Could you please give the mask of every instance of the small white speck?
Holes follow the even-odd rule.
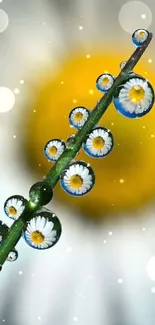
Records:
[[[45,21],[43,24],[44,25],[46,25]]]
[[[147,229],[143,227],[142,230],[145,231]]]
[[[76,317],[73,317],[73,321],[78,321],[78,317],[74,316]]]
[[[90,54],[87,54],[86,57],[88,60],[90,58]]]
[[[155,293],[155,287],[152,287],[151,290],[152,293]]]
[[[83,30],[83,26],[79,26],[79,30]]]
[[[44,60],[44,57],[42,57],[41,60]]]
[[[14,91],[15,94],[19,94],[20,92],[21,91],[17,88],[15,88]]]
[[[33,273],[32,276],[35,276],[35,273]]]
[[[108,233],[110,237],[111,235],[112,237],[112,232],[111,231]]]
[[[24,80],[20,80],[20,84],[24,84]]]
[[[42,164],[39,164],[39,168],[41,165]]]
[[[108,241],[104,240],[104,244],[108,243],[106,242]]]
[[[5,319],[4,319],[1,321],[5,322]],[[2,1],[1,0],[1,2],[2,2]]]
[[[20,271],[18,272],[20,276],[21,275],[23,274],[23,271]]]
[[[87,279],[91,279],[91,276],[89,275],[88,274]]]
[[[123,279],[119,278],[118,281],[119,284],[122,284],[123,283]]]
[[[152,63],[152,59],[148,59],[148,63]]]
[[[41,316],[38,316],[38,320],[41,320]]]
[[[36,111],[37,110],[33,110],[34,114]]]
[[[51,41],[49,41],[49,44],[51,44]]]
[[[16,137],[16,135],[13,135],[14,140]]]
[[[141,16],[142,19],[145,19],[146,17],[145,13],[144,15],[143,13]]]

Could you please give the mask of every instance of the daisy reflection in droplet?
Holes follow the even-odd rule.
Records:
[[[20,217],[23,212],[25,208],[25,204],[26,200],[25,201],[24,197],[17,195],[16,195],[7,199],[4,205],[4,210],[7,216],[10,218],[14,220],[16,220]]]
[[[148,113],[152,107],[154,102],[154,92],[152,87],[150,83],[145,79],[141,77],[137,77],[133,75],[130,79],[130,76],[127,81],[120,87],[118,87],[114,96],[114,104],[117,110],[124,116],[133,118],[140,117]]]

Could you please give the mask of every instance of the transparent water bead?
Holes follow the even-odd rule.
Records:
[[[132,40],[134,44],[138,47],[142,46],[145,42],[149,36],[149,32],[147,30],[143,29],[139,29],[135,31],[132,35]]]
[[[99,127],[94,128],[90,134],[88,135],[83,144],[83,148],[86,154],[94,158],[102,158],[106,156],[112,151],[114,144],[114,139],[111,132],[107,128],[101,127],[97,126]]]
[[[132,74],[128,75],[130,76],[115,90],[113,101],[116,108],[118,112],[127,117],[132,118],[136,118],[141,117],[147,114],[151,109],[153,105],[154,101],[154,91],[150,83],[144,78],[138,75]]]
[[[61,235],[62,230],[60,221],[56,215],[48,209],[43,208],[39,211],[33,214],[32,217],[27,223],[23,232],[23,236],[27,244],[33,248],[36,249],[42,250],[50,248],[54,246],[58,241]]]
[[[50,185],[45,182],[46,181],[42,181],[34,184],[33,185],[30,189],[29,194],[30,200],[33,204],[40,205],[45,205],[49,203],[52,200],[53,196],[53,190]]]
[[[82,161],[75,161],[77,162],[72,162],[64,171],[61,176],[60,181],[60,183],[63,189],[69,194],[73,196],[82,196],[88,193],[93,187],[95,183],[95,176],[92,168],[86,163]]]

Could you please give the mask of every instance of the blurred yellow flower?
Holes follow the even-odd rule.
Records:
[[[155,112],[153,107],[150,113],[143,117],[138,119],[129,119],[122,116],[116,111],[112,103],[98,124],[111,130],[115,141],[113,151],[106,157],[102,159],[94,159],[89,157],[81,150],[79,155],[75,158],[81,159],[89,163],[94,170],[96,177],[96,184],[90,193],[83,197],[77,198],[71,197],[64,192],[58,184],[54,190],[55,198],[75,207],[86,215],[96,218],[101,218],[110,213],[123,211],[137,207],[147,203],[155,198],[155,138],[151,136],[155,133]],[[52,76],[43,84],[39,84],[39,92],[36,91],[36,101],[31,110],[27,122],[28,124],[27,151],[29,163],[38,174],[38,178],[46,174],[52,165],[43,155],[43,149],[46,142],[54,138],[65,140],[77,130],[69,127],[68,117],[71,110],[77,106],[85,106],[92,110],[102,95],[95,87],[96,80],[99,75],[107,71],[116,77],[119,72],[119,66],[122,59],[129,57],[131,53],[119,53],[116,55],[112,53],[92,53],[88,60],[85,53],[77,54],[73,53],[67,60],[57,75]],[[154,88],[155,82],[155,78],[146,59],[142,58],[140,62],[135,69],[135,72],[145,77],[147,70],[147,77]]]

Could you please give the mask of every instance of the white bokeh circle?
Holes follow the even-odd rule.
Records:
[[[149,278],[153,281],[155,281],[155,256],[153,256],[148,263],[147,267],[147,271]]]
[[[125,5],[124,4],[120,10],[119,15],[119,22],[123,30],[131,34],[133,34],[134,31],[138,29],[148,29],[150,26],[152,22],[152,15],[151,11],[148,6],[144,3],[140,1],[129,1],[131,2],[127,2]]]
[[[5,31],[8,26],[9,22],[9,19],[7,14],[4,10],[0,9],[0,33],[4,31]]]
[[[15,103],[15,97],[13,92],[8,88],[4,87],[0,87],[0,113],[4,113],[12,109]]]

